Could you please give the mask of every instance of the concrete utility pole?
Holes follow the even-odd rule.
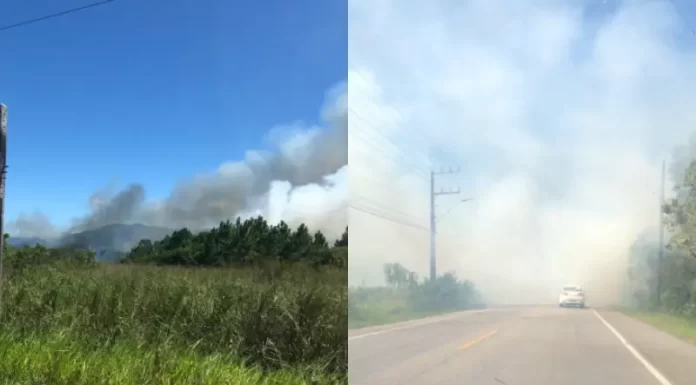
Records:
[[[441,190],[438,192],[435,191],[435,175],[452,174],[459,172],[459,169],[455,170],[450,169],[447,171],[443,171],[437,172],[431,171],[430,185],[430,279],[435,280],[437,276],[436,263],[436,217],[435,200],[437,196],[446,195],[459,194],[461,189],[446,191]]]
[[[663,208],[665,197],[664,198],[665,190],[665,161],[663,160],[661,173],[659,219],[659,244],[658,259],[656,292],[657,290],[656,304],[659,305],[661,301],[662,287],[662,269],[664,253],[664,219]]]
[[[0,316],[2,316],[3,302],[3,261],[4,257],[3,253],[4,247],[4,207],[5,195],[6,175],[7,167],[6,163],[7,133],[7,108],[4,104],[0,104]]]

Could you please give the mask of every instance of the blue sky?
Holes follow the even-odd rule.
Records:
[[[9,105],[8,174],[6,217],[9,221],[22,212],[40,210],[61,226],[88,210],[88,196],[108,184],[144,183],[149,198],[164,198],[176,183],[198,173],[214,170],[221,162],[241,159],[245,150],[262,147],[264,134],[275,125],[301,120],[311,124],[319,121],[319,112],[326,90],[346,77],[347,65],[347,2],[328,0],[185,1],[180,0],[121,0],[70,15],[0,32],[0,102]],[[88,0],[38,0],[24,1],[0,0],[0,26],[86,4]]]

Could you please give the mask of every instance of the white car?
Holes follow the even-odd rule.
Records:
[[[563,288],[559,296],[559,306],[562,307],[572,306],[581,307],[585,308],[585,293],[581,286],[575,285],[567,285],[563,287]]]

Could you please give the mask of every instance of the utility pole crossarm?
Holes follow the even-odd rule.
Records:
[[[432,171],[432,174],[436,175],[440,175],[451,174],[459,173],[461,169],[459,166],[456,170],[454,170],[451,168],[449,168],[446,172],[445,170],[437,171]]]
[[[447,191],[441,190],[438,192],[434,192],[435,197],[436,196],[445,195],[454,195],[462,193],[460,192],[462,191],[458,188],[457,190],[451,190]]]

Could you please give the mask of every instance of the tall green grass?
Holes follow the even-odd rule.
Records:
[[[347,278],[346,270],[332,269],[319,270],[301,265],[240,269],[205,269],[116,265],[98,265],[94,267],[73,267],[39,266],[8,277],[4,283],[2,314],[0,318],[0,359],[0,378],[10,378],[17,383],[35,383],[30,374],[44,373],[40,383],[88,384],[88,380],[108,373],[122,379],[101,383],[118,384],[135,383],[200,384],[215,383],[276,383],[273,376],[290,384],[344,382],[347,369]],[[229,379],[243,372],[248,376],[260,375],[258,382],[235,382]]]

